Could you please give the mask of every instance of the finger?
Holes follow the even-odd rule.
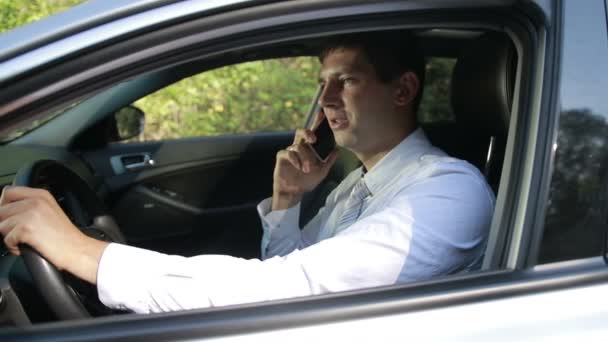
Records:
[[[41,200],[50,206],[50,208],[59,211],[64,212],[63,208],[59,205],[54,196],[46,189],[41,188],[23,187],[17,187],[23,191],[25,198],[29,198],[31,200]],[[36,203],[35,201],[32,202]],[[42,203],[37,203],[40,204]]]
[[[337,160],[339,156],[339,150],[338,148],[334,148],[330,153],[326,159],[322,164],[322,168],[326,171],[330,171],[328,170],[334,165]]]
[[[0,200],[0,204],[4,205],[13,202],[22,200],[29,197],[35,197],[40,195],[37,189],[27,187],[19,186],[5,186],[2,192],[2,195]]]
[[[3,189],[2,196],[0,200],[0,208],[3,208],[9,204],[21,202],[20,206],[12,207],[3,215],[13,215],[18,212],[25,210],[31,207],[44,207],[45,205],[52,209],[63,211],[54,198],[46,189],[42,189],[20,186],[8,186]],[[0,221],[2,218],[2,214],[0,214]]]
[[[314,168],[318,167],[319,160],[313,150],[311,145],[306,143],[301,143],[303,144],[294,145],[293,148],[298,154],[298,156],[301,162],[303,172],[307,173],[311,172]]]
[[[5,236],[13,229],[14,225],[14,220],[11,218],[7,218],[7,219],[0,221],[0,235]]]
[[[295,135],[294,140],[294,144],[292,145],[295,145],[303,143],[314,143],[316,140],[316,136],[312,130],[308,129],[304,129],[300,128],[301,129],[297,129]]]
[[[290,150],[281,150],[278,154],[278,159],[282,160],[286,160],[295,168],[299,170],[302,170],[302,164],[298,155],[296,151]]]
[[[12,237],[14,237],[15,233],[11,233],[4,238],[4,243],[6,247],[10,253],[18,257],[21,253],[19,246],[19,244],[14,242],[16,240]]]
[[[313,119],[313,124],[311,125],[311,129],[314,131],[319,125],[325,117],[325,115],[323,109],[321,108],[317,113],[314,120]]]
[[[2,190],[2,194],[0,196],[0,206],[4,204],[9,203],[7,199],[7,196],[9,195],[6,194],[9,190],[12,187],[8,185],[6,186],[4,186]]]
[[[26,210],[29,206],[28,200],[20,200],[22,201],[18,201],[10,203],[0,206],[0,222],[5,220],[12,216],[13,216],[22,212]]]
[[[21,255],[21,252],[18,246],[20,245],[14,246],[10,245],[6,237],[4,240],[4,242],[5,246],[12,255],[19,256]]]
[[[1,222],[0,223],[0,232],[4,237],[4,243],[11,253],[15,255],[19,255],[20,253],[19,244],[24,242],[24,235],[27,233],[25,227],[19,225],[20,219],[14,216],[10,218]]]
[[[29,198],[39,198],[56,207],[59,207],[53,196],[45,189],[34,188],[30,187],[18,186],[8,186],[3,189],[2,196],[0,200],[0,205],[22,200]]]

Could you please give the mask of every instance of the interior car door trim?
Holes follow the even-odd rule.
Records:
[[[155,200],[177,209],[188,212],[188,213],[200,216],[205,215],[211,215],[228,214],[232,212],[238,212],[243,210],[256,208],[258,202],[252,202],[218,208],[200,208],[175,199],[152,190],[146,186],[138,185],[134,190],[145,196],[151,197]]]

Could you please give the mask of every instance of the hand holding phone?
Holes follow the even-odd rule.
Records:
[[[295,135],[293,144],[277,154],[277,159],[273,177],[273,185],[272,210],[279,210],[291,207],[301,200],[303,194],[313,190],[326,176],[337,159],[338,155],[335,149],[336,143],[328,121],[322,111],[318,111],[311,129],[297,129]]]

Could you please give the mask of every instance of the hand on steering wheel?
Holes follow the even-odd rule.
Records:
[[[65,284],[65,280],[55,266],[95,285],[99,261],[104,250],[108,243],[88,236],[108,237],[110,241],[124,242],[124,238],[111,218],[104,214],[103,206],[92,189],[78,176],[68,168],[55,161],[39,161],[20,170],[15,179],[14,186],[5,188],[0,199],[0,232],[5,238],[5,244],[14,255],[22,255],[38,289],[49,305],[59,318],[66,319],[81,318],[90,316],[73,289]],[[73,224],[51,193],[47,190],[34,188],[42,185],[48,178],[68,190],[80,204],[78,207],[89,214],[71,213],[92,218],[92,226],[80,228],[92,231],[104,231],[99,234],[85,234]]]
[[[82,253],[81,248],[89,242],[90,238],[83,234],[70,220],[65,214],[54,198],[47,190],[20,186],[5,187],[0,198],[0,233],[5,236],[4,243],[13,255],[21,255],[19,245],[24,244],[29,245],[54,265],[61,270],[68,269],[74,264],[74,260]],[[94,283],[95,279],[86,274],[84,280]]]

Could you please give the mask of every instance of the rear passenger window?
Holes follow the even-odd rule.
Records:
[[[422,124],[428,124],[440,122],[454,122],[455,120],[451,107],[450,96],[450,88],[452,72],[456,62],[456,58],[447,58],[433,57],[427,59],[425,81],[423,97],[421,101],[418,113],[418,121]]]
[[[306,115],[317,86],[317,80],[320,67],[317,57],[295,57],[264,60],[242,63],[207,71],[180,81],[135,102],[134,105],[144,111],[146,115],[144,133],[131,141],[151,141],[203,136],[215,136],[227,134],[243,134],[263,132],[289,131],[304,124]]]
[[[562,108],[559,120],[559,131],[554,147],[555,151],[549,199],[546,211],[544,236],[540,247],[539,262],[544,263],[597,256],[602,254],[604,239],[608,219],[608,102],[605,97],[608,86],[608,66],[605,62],[608,58],[607,34],[605,13],[600,13],[596,9],[603,5],[603,0],[595,0],[587,6],[581,6],[569,1],[564,1],[564,38],[562,52],[563,67],[561,73],[560,100]]]

